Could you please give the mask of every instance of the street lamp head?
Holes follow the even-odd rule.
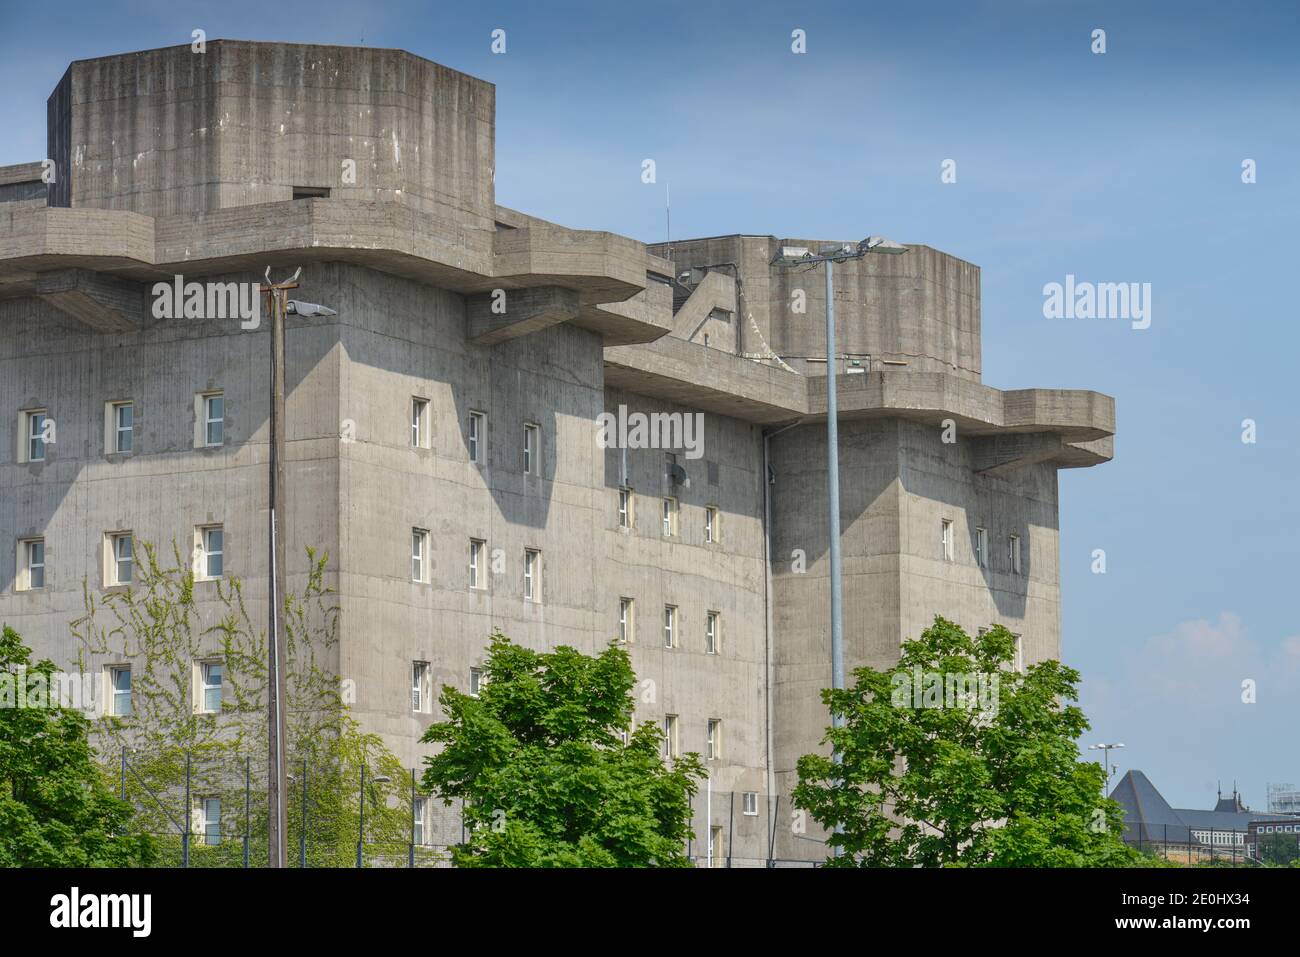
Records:
[[[897,255],[907,251],[907,247],[881,236],[870,236],[860,242],[858,248],[863,253],[881,253]]]
[[[773,260],[773,264],[792,265],[813,257],[811,251],[808,247],[788,246],[780,246],[777,255]]]
[[[295,300],[287,300],[287,314],[305,317],[323,317],[336,316],[337,312],[329,307],[318,304]]]

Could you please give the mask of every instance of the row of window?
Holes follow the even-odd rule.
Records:
[[[224,664],[220,659],[198,660],[193,663],[194,712],[198,714],[216,714],[222,711]],[[125,717],[133,714],[132,670],[130,665],[109,665],[105,670],[108,692],[105,701],[105,713],[117,717]]]
[[[525,600],[540,603],[542,597],[541,584],[542,554],[539,549],[525,547],[523,559],[523,593]],[[411,536],[411,581],[419,583],[428,583],[429,529],[413,528]],[[486,562],[486,540],[470,538],[468,552],[468,586],[473,589],[486,589],[488,581]]]
[[[431,801],[428,797],[415,796],[413,804],[413,827],[412,842],[418,846],[426,846],[427,837],[426,824]],[[715,864],[720,866],[723,859],[723,828],[717,824],[710,827],[710,836]],[[742,813],[746,816],[758,816],[758,792],[745,790],[742,794]],[[216,843],[220,840],[218,827],[216,841],[211,838],[212,832],[205,827],[206,843]],[[205,810],[200,810],[201,818],[205,824],[209,819]],[[216,802],[216,810],[219,816],[221,802]]]
[[[661,533],[664,538],[676,537],[679,532],[679,502],[675,497],[667,496],[661,499],[660,515]],[[618,489],[617,508],[618,522],[619,528],[630,529],[635,527],[635,497],[632,487],[623,486]],[[720,542],[720,512],[717,506],[707,505],[704,509],[704,540],[708,545]]]
[[[21,438],[19,449],[19,461],[36,463],[45,461],[49,446],[57,443],[56,423],[48,416],[48,409],[40,408],[20,411],[19,434]],[[194,446],[198,448],[222,446],[224,442],[224,394],[218,390],[195,394],[195,423]],[[135,450],[134,428],[136,421],[133,400],[105,402],[104,431],[104,454],[129,454]]]
[[[983,568],[989,567],[990,556],[988,530],[983,527],[976,527],[975,532],[973,556],[978,567]],[[1021,537],[1017,534],[1013,533],[1007,536],[1007,569],[1016,575],[1022,572],[1021,552]],[[951,562],[955,560],[954,522],[949,519],[941,519],[941,543],[943,560]]]
[[[678,715],[665,713],[663,721],[663,753],[665,757],[675,758],[680,756],[679,731],[680,720]],[[717,718],[709,718],[706,723],[705,750],[704,754],[705,760],[720,760],[722,756],[722,720]]]
[[[619,643],[628,644],[635,642],[635,600],[628,597],[620,597],[618,628]],[[674,605],[665,605],[663,609],[663,647],[670,649],[679,647],[680,632],[678,627],[679,607]],[[720,654],[720,639],[721,617],[719,611],[706,611],[704,633],[704,649],[707,654]]]
[[[412,668],[412,709],[413,713],[431,714],[434,697],[434,690],[431,685],[432,675],[430,661],[414,661]],[[480,694],[484,681],[484,676],[481,668],[471,668],[469,679],[469,695],[476,697]]]
[[[134,581],[135,561],[133,533],[128,530],[108,532],[104,536],[103,579],[105,587],[129,585]],[[224,572],[224,528],[220,525],[195,526],[192,567],[196,580],[213,580],[221,578]],[[17,546],[17,576],[15,586],[18,591],[42,590],[46,584],[45,538],[19,539]]]
[[[430,399],[412,396],[410,410],[410,445],[415,448],[429,448],[431,443],[431,431],[429,425]],[[486,413],[473,410],[469,412],[466,434],[466,446],[470,463],[481,464],[486,461],[487,424]],[[523,426],[520,463],[524,474],[537,474],[540,470],[541,456],[541,425],[527,421]]]

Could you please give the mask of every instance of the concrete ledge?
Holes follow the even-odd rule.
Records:
[[[104,332],[125,332],[139,329],[143,326],[144,303],[143,289],[136,283],[82,269],[68,269],[39,274],[35,280],[34,291],[37,297],[49,303],[94,330]]]
[[[549,225],[491,230],[466,226],[449,215],[435,215],[398,203],[329,199],[308,199],[246,206],[156,219],[127,211],[33,207],[0,210],[0,295],[31,295],[37,273],[76,267],[148,283],[180,274],[190,277],[246,271],[259,278],[266,266],[287,266],[316,261],[351,262],[469,296],[498,288],[519,289],[554,286],[574,291],[582,308],[580,325],[620,343],[652,341],[666,332],[665,321],[632,311],[618,316],[596,306],[630,300],[647,289],[647,254],[642,243],[606,232],[577,231]]]
[[[605,353],[605,375],[607,385],[627,389],[706,411],[765,424],[777,424],[805,414],[807,406],[806,380],[798,375],[674,337],[667,336],[647,345],[606,348]]]
[[[490,345],[525,335],[575,318],[578,313],[578,295],[574,290],[553,286],[544,286],[530,289],[502,291],[500,298],[494,293],[475,294],[466,298],[467,339],[477,344]],[[499,301],[504,310],[499,313],[494,311]]]

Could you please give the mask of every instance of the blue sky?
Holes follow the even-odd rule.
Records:
[[[871,233],[933,245],[982,267],[985,381],[998,387],[1089,387],[1117,397],[1119,430],[1112,464],[1061,474],[1064,659],[1084,673],[1083,702],[1095,726],[1088,740],[1124,741],[1117,764],[1144,769],[1175,806],[1210,807],[1217,781],[1238,781],[1249,803],[1263,806],[1265,781],[1300,781],[1300,625],[1296,613],[1300,414],[1295,397],[1297,334],[1293,291],[1300,203],[1300,4],[999,2],[795,5],[757,2],[622,4],[111,2],[69,0],[58,13],[5,1],[0,42],[0,165],[45,156],[45,99],[70,60],[186,42],[195,27],[220,37],[400,47],[497,83],[497,201],[574,227],[607,229],[653,242],[664,238],[663,187],[671,188],[675,237],[742,232],[852,239]],[[1069,274],[1092,281],[1152,283],[1152,324],[1140,332],[1121,321],[1044,319],[1042,287]],[[640,162],[656,159],[659,186],[641,184]],[[507,30],[506,55],[488,50],[493,28]],[[1106,549],[1107,574],[1089,571],[1094,548]],[[789,51],[794,28],[807,32],[807,54]],[[1106,30],[1106,54],[1089,51],[1093,28]],[[944,159],[957,162],[957,183],[939,182]],[[1256,160],[1258,182],[1241,183],[1241,162]],[[1241,682],[1257,682],[1257,703],[1242,704]],[[1245,418],[1257,422],[1257,443],[1240,441]]]

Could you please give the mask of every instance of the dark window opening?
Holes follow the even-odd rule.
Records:
[[[330,195],[330,189],[326,187],[315,187],[295,186],[293,189],[293,200],[305,198],[328,198]]]

